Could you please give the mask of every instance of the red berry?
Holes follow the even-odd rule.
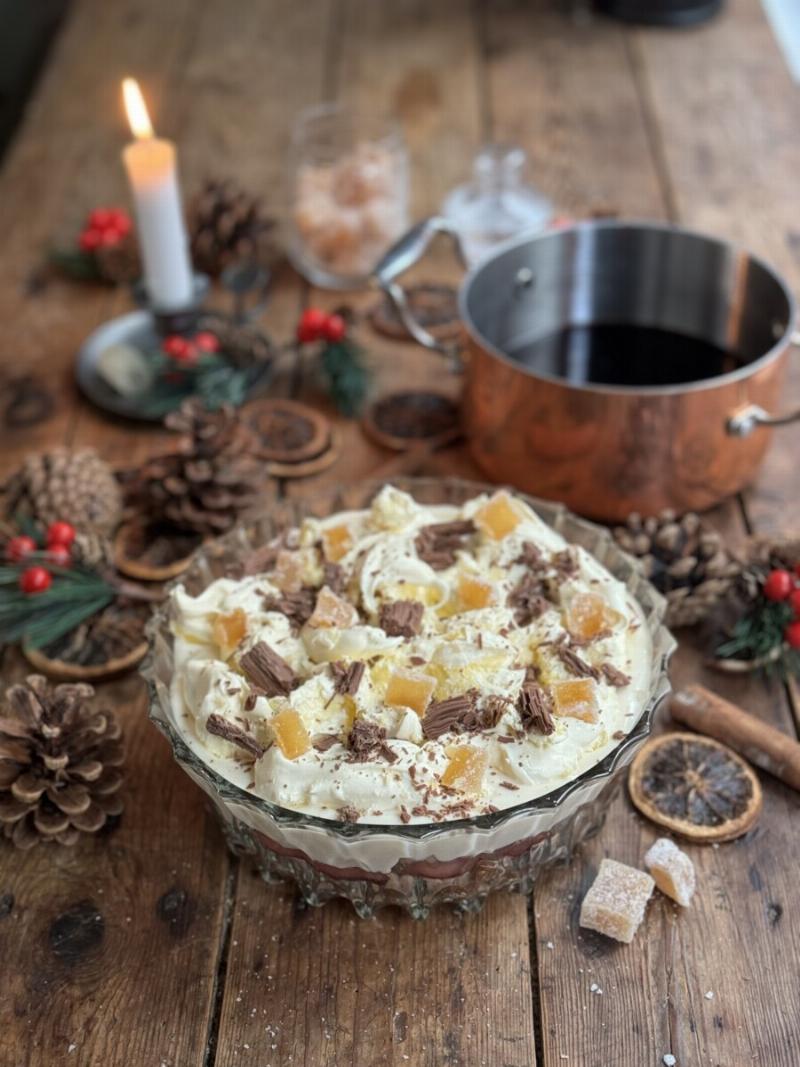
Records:
[[[46,534],[46,539],[48,547],[58,545],[68,547],[74,542],[76,534],[75,526],[65,521],[55,521],[48,526]]]
[[[82,251],[89,253],[96,251],[102,240],[102,231],[95,229],[86,229],[79,235],[79,246]]]
[[[42,566],[33,566],[26,569],[20,577],[19,584],[22,591],[28,594],[33,594],[46,591],[52,584],[52,574]]]
[[[297,339],[301,344],[317,340],[323,337],[329,316],[320,309],[311,307],[305,310],[302,314],[297,327]]]
[[[119,233],[121,237],[127,236],[132,231],[132,221],[129,215],[125,211],[118,209],[114,209],[111,213],[111,221],[110,225]]]
[[[333,314],[328,317],[324,327],[324,336],[330,342],[337,342],[343,339],[347,330],[347,324],[345,320],[341,315]]]
[[[218,337],[213,333],[209,331],[199,331],[194,338],[194,343],[201,351],[208,352],[215,352],[219,350],[220,344]]]
[[[118,245],[123,236],[122,232],[115,226],[108,226],[100,233],[100,244],[107,247],[112,247]]]
[[[26,535],[19,535],[9,540],[6,549],[6,558],[10,561],[15,562],[19,562],[31,553],[35,551],[37,547],[35,541],[30,537]]]
[[[72,561],[70,549],[66,544],[55,543],[48,546],[46,555],[49,562],[55,566],[68,567]]]
[[[165,337],[162,343],[162,348],[167,355],[178,362],[188,363],[193,362],[197,354],[194,345],[184,337],[180,335],[175,334]]]
[[[97,208],[90,213],[87,220],[87,229],[104,230],[112,221],[114,214],[113,210],[104,208]]]
[[[789,602],[795,619],[800,619],[800,588],[795,588],[791,593],[789,597]]]
[[[800,621],[793,621],[784,629],[784,638],[788,645],[793,649],[800,650]]]
[[[786,600],[792,591],[794,585],[791,574],[787,571],[782,569],[777,569],[770,572],[764,583],[763,589],[765,597],[769,600],[776,602]]]

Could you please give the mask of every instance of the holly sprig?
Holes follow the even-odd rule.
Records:
[[[800,563],[793,573],[783,568],[776,568],[762,576],[760,591],[752,609],[736,621],[731,630],[729,639],[716,648],[717,655],[723,659],[748,660],[769,670],[778,671],[782,674],[800,676]]]
[[[318,308],[311,307],[306,309],[301,316],[296,331],[296,337],[299,345],[321,342],[318,351],[321,369],[325,377],[328,390],[337,409],[345,416],[352,417],[358,414],[363,406],[368,391],[369,375],[363,351],[350,337],[347,316],[336,312],[329,314]]]

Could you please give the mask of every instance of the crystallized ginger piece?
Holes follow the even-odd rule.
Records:
[[[554,701],[554,711],[556,715],[571,717],[595,724],[599,719],[599,710],[597,702],[597,689],[594,681],[591,677],[552,682],[551,690]]]
[[[450,761],[439,779],[442,785],[466,793],[474,795],[480,794],[484,775],[488,764],[488,757],[486,752],[471,745],[460,745],[453,748],[450,752]]]
[[[410,708],[422,718],[429,703],[436,685],[436,679],[425,674],[403,670],[397,670],[390,675],[385,696],[385,701],[389,706]]]
[[[592,592],[581,592],[574,595],[570,601],[566,613],[566,627],[573,636],[582,640],[590,640],[621,622],[624,618],[620,613],[610,608],[605,599],[599,594]]]
[[[487,606],[492,602],[494,589],[491,583],[486,582],[479,578],[463,574],[459,577],[457,590],[459,602],[463,609],[469,611],[478,610]]]
[[[321,534],[324,553],[327,560],[333,562],[337,562],[344,557],[353,545],[353,537],[350,529],[346,524],[323,529]]]
[[[272,582],[284,593],[297,592],[312,576],[308,572],[313,568],[314,560],[314,549],[306,549],[293,550],[281,549],[278,553],[273,571],[270,577]]]
[[[691,860],[670,838],[658,838],[644,856],[644,862],[660,890],[683,907],[689,907],[695,888],[695,870]]]
[[[521,516],[508,493],[502,490],[494,494],[474,515],[474,521],[485,534],[495,540],[501,540],[515,529],[521,520]]]
[[[227,659],[238,646],[246,634],[247,630],[247,620],[243,608],[237,608],[229,613],[216,613],[212,623],[212,637],[218,647],[222,658]]]
[[[596,931],[621,942],[630,943],[643,919],[646,906],[654,887],[654,881],[648,874],[611,859],[603,859],[596,878],[583,899],[579,921],[581,926]]]
[[[308,621],[309,626],[319,628],[325,627],[348,628],[355,625],[358,621],[358,612],[353,605],[333,592],[329,587],[323,586],[318,593],[314,611]]]
[[[288,708],[274,715],[270,722],[276,742],[285,757],[289,760],[293,760],[308,751],[311,746],[311,740],[299,713],[294,709]]]

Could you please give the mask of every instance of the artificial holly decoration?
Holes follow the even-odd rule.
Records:
[[[763,589],[764,595],[768,601],[779,602],[788,599],[794,587],[792,575],[786,570],[782,569],[775,569],[768,574],[764,582]]]
[[[27,849],[42,841],[73,846],[82,834],[95,833],[123,810],[118,794],[123,780],[124,751],[120,726],[110,710],[94,711],[89,702],[94,695],[93,687],[83,684],[64,684],[51,687],[42,675],[30,675],[24,683],[10,687],[5,693],[5,706],[0,712],[0,824],[4,837],[19,849]]]
[[[63,520],[58,520],[49,525],[46,532],[46,540],[48,547],[62,546],[68,549],[74,542],[76,537],[76,531],[73,525]]]
[[[140,277],[141,267],[132,221],[128,213],[120,209],[100,207],[90,212],[77,238],[77,248],[55,250],[50,253],[51,263],[64,274],[76,280],[91,281],[102,281],[115,284],[130,283]]]
[[[11,538],[6,546],[5,556],[8,561],[13,562],[19,562],[36,550],[36,543],[32,537],[25,535],[19,535]]]
[[[349,416],[357,415],[362,407],[367,393],[368,377],[362,351],[348,336],[348,324],[346,316],[338,312],[329,314],[318,308],[310,307],[303,312],[297,326],[296,335],[299,346],[321,341],[318,356],[331,396],[340,413]]]
[[[19,586],[23,593],[30,595],[41,593],[46,591],[52,585],[53,577],[51,573],[45,568],[39,565],[35,565],[24,570],[20,576],[19,581]]]

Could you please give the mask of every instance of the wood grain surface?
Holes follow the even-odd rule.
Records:
[[[657,833],[619,796],[601,835],[538,884],[532,898],[495,896],[478,916],[439,911],[422,924],[390,911],[364,922],[343,904],[305,910],[290,888],[266,887],[245,863],[232,860],[198,790],[172,762],[167,746],[147,720],[143,684],[134,676],[101,688],[98,698],[117,707],[128,737],[126,812],[106,833],[67,852],[0,850],[0,957],[5,984],[0,1003],[0,1067],[129,1067],[484,1067],[658,1067],[671,1052],[680,1067],[795,1067],[800,1061],[800,923],[796,911],[800,799],[764,775],[765,809],[758,825],[738,843],[690,850],[700,879],[695,904],[686,912],[657,896],[633,945],[619,947],[576,926],[580,900],[604,855],[637,864]],[[8,328],[0,359],[0,477],[30,451],[57,443],[95,446],[115,464],[129,465],[165,443],[165,432],[110,420],[81,401],[72,382],[73,355],[89,329],[127,304],[126,294],[45,277],[41,256],[98,203],[127,201],[118,153],[125,137],[117,84],[127,72],[141,77],[159,129],[179,142],[183,186],[190,191],[207,175],[235,175],[279,213],[285,206],[285,155],[290,121],[299,109],[329,96],[398,115],[412,151],[414,216],[433,212],[485,139],[515,140],[530,154],[532,177],[563,213],[669,218],[740,241],[777,264],[800,294],[800,232],[794,212],[800,160],[800,104],[757,0],[730,0],[723,18],[691,32],[667,33],[570,15],[550,0],[398,0],[385,4],[340,0],[253,0],[232,5],[222,0],[75,0],[0,176],[0,307]],[[796,462],[800,428],[780,430],[755,487],[710,516],[729,539],[799,526]],[[674,664],[675,682],[702,681],[794,737],[798,721],[796,695],[777,681],[733,680],[706,671],[701,651],[687,637]],[[459,380],[414,344],[384,339],[363,328],[378,394],[400,387],[434,386],[457,396]],[[263,326],[280,340],[288,336],[303,305],[368,307],[373,294],[321,294],[286,268],[277,272]],[[342,456],[327,474],[297,484],[270,484],[265,492],[304,493],[323,483],[367,477],[396,462],[353,423],[337,420]],[[51,417],[30,428],[10,428],[3,419],[20,377],[28,375],[51,395]],[[479,476],[461,445],[414,463],[416,474]],[[441,246],[415,277],[459,280],[450,252]],[[298,396],[331,411],[306,365]],[[794,359],[783,403],[800,405],[800,361]],[[3,682],[25,673],[18,656],[5,652]],[[273,388],[286,395],[298,382],[288,366]]]

